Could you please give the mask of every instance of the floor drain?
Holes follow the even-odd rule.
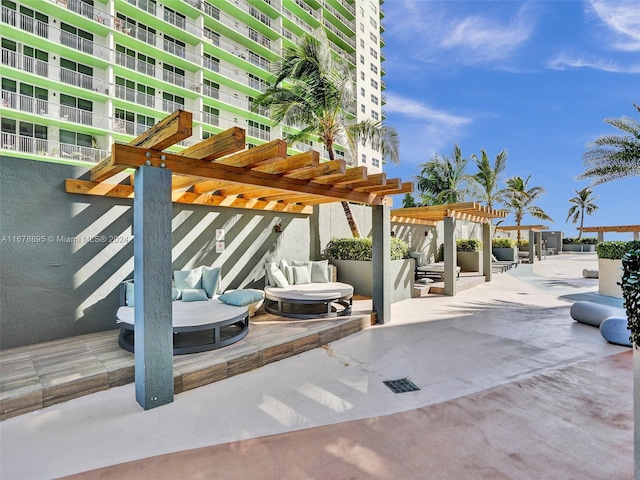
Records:
[[[421,390],[416,385],[406,378],[402,378],[402,379],[383,381],[383,384],[393,391],[391,392],[395,393],[395,394]]]

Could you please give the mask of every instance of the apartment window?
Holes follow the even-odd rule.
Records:
[[[127,48],[121,44],[116,44],[116,64],[132,69],[150,76],[154,76],[155,72],[155,59],[151,57]]]
[[[268,117],[270,116],[270,110],[268,107],[262,106],[255,107],[254,103],[255,99],[252,97],[248,97],[249,107],[250,110],[255,112],[263,116]]]
[[[365,27],[363,23],[360,23],[360,31],[364,33],[365,29]]]
[[[377,50],[372,47],[370,47],[370,52],[371,56],[372,56],[376,59],[378,58],[378,54]]]
[[[91,135],[70,131],[60,129],[60,143],[85,147],[91,148],[93,143]]]
[[[380,167],[380,160],[376,158],[372,158],[371,161],[373,167]]]
[[[61,22],[60,26],[62,31],[60,40],[61,44],[89,54],[93,54],[93,35],[89,32],[79,29],[71,25]]]
[[[21,29],[35,34],[42,37],[48,37],[48,18],[47,16],[24,6],[20,6],[20,27]],[[7,2],[3,1],[1,6],[16,10],[16,4],[13,2]],[[6,22],[9,18],[9,12],[3,9],[3,21]],[[7,22],[15,26],[15,14],[11,15],[12,22]]]
[[[255,18],[265,25],[269,27],[271,26],[271,18],[254,7],[250,5],[249,9],[249,13]]]
[[[365,88],[361,88],[360,91],[362,97],[366,96],[365,95]]]
[[[116,97],[122,99],[132,102],[151,107],[155,107],[155,88],[123,78],[124,77],[115,76],[116,90]]]
[[[266,141],[270,140],[270,127],[255,121],[249,120],[248,123],[249,127],[248,132],[249,135]]]
[[[372,17],[370,17],[369,20],[370,25],[374,28],[377,28],[377,21]]]
[[[219,88],[220,88],[219,84],[207,79],[203,79],[203,94],[211,98],[219,99]]]
[[[359,8],[360,12],[360,16],[364,16],[365,14],[364,8],[361,5]]]
[[[379,119],[379,115],[377,111],[371,110],[371,118],[377,121]]]
[[[365,44],[364,39],[360,39],[360,46],[361,48],[365,48]]]
[[[370,83],[373,88],[378,89],[378,82],[374,79],[372,78]]]
[[[213,106],[203,105],[203,122],[210,125],[219,126],[219,109],[212,107]]]
[[[361,104],[360,109],[362,113],[365,113],[366,112],[366,108],[365,104]]]
[[[217,58],[209,54],[205,53],[203,55],[203,66],[208,69],[215,72],[219,72],[220,68],[219,66],[220,60]]]
[[[185,104],[185,100],[184,97],[179,96],[164,92],[163,95],[163,110],[170,113],[183,108]]]
[[[93,85],[93,68],[61,57],[60,62],[60,79],[62,82],[89,89],[92,89]]]
[[[164,50],[168,52],[183,58],[185,57],[186,44],[183,42],[165,34],[164,39]]]
[[[362,164],[366,164],[367,158],[366,154],[362,154],[361,157],[361,162]]]
[[[170,8],[165,6],[164,9],[164,20],[182,29],[186,29],[186,16]]]
[[[377,13],[377,6],[370,0],[369,3],[370,8],[374,14]]]
[[[87,125],[92,125],[92,114],[93,104],[91,101],[71,96],[64,94],[60,94],[60,113],[61,117],[72,122]]]
[[[362,71],[360,73],[361,80],[365,80],[365,73],[366,72]]]
[[[48,115],[48,90],[25,83],[19,83],[19,97],[18,94],[18,82],[14,80],[2,78],[2,97],[3,105],[13,108],[19,108],[20,110],[41,115]]]
[[[136,22],[137,21],[120,13],[118,13],[114,23],[116,30],[153,45],[155,44],[155,40],[156,30],[144,24]]]
[[[249,38],[255,42],[261,44],[263,47],[270,48],[270,39],[251,28],[248,29],[249,33]]]
[[[203,130],[202,137],[203,141],[204,140],[216,135],[214,132],[211,132]]]
[[[46,126],[25,122],[18,122],[12,119],[2,118],[1,124],[2,138],[2,147],[6,149],[17,149],[23,152],[31,153],[46,152],[47,144],[47,137],[48,131]],[[16,132],[20,134],[16,139]]]
[[[378,66],[373,63],[371,63],[370,66],[371,71],[375,74],[379,73],[378,72]]]
[[[205,39],[211,43],[216,46],[220,46],[220,35],[209,28],[205,27],[204,28],[204,35]]]
[[[263,57],[253,52],[249,51],[249,62],[265,70],[270,71],[270,61]]]
[[[253,88],[262,92],[266,91],[268,87],[268,83],[264,80],[252,74],[248,74],[249,82],[249,86]]]
[[[184,87],[185,85],[185,72],[183,69],[164,63],[163,66],[163,80],[179,86]]]
[[[374,104],[378,105],[379,104],[379,100],[377,96],[373,94],[371,94],[371,100]]]
[[[370,32],[370,38],[373,42],[377,44],[378,43],[378,39],[377,37],[374,33]]]
[[[360,63],[364,65],[365,63],[365,59],[364,55],[360,55]]]

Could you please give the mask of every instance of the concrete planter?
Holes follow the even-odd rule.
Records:
[[[481,274],[483,274],[482,252],[457,252],[457,264],[461,269],[461,271],[470,272],[478,272]]]
[[[573,253],[580,252],[595,252],[595,245],[591,244],[562,244],[562,252],[569,252]]]
[[[622,289],[617,283],[621,281],[622,273],[623,273],[621,260],[602,259],[598,258],[599,271],[598,275],[599,289],[599,294],[620,298],[623,298]]]
[[[518,247],[513,247],[511,248],[492,248],[492,252],[498,261],[509,261],[518,262]]]
[[[337,267],[337,281],[352,285],[356,294],[372,297],[373,262],[369,261],[345,260],[330,260],[330,262]],[[414,259],[391,260],[391,303],[397,302],[407,299],[412,298],[414,286]]]

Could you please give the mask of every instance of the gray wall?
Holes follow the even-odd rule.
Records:
[[[79,178],[87,169],[58,164],[0,156],[0,267],[0,348],[4,349],[116,328],[115,317],[119,302],[118,287],[120,282],[133,276],[132,200],[65,193],[64,183],[67,178]],[[317,207],[312,216],[236,209],[173,204],[172,254],[174,270],[205,265],[221,266],[222,270],[222,288],[264,287],[264,259],[317,259],[331,237],[351,235],[340,203]],[[371,216],[369,207],[354,206],[364,236],[371,232]],[[216,229],[225,229],[225,252],[216,254]],[[29,236],[35,242],[15,242],[13,236]],[[274,233],[274,225],[282,223],[283,233]],[[87,237],[98,237],[96,242],[86,241]],[[66,239],[79,239],[75,244]]]

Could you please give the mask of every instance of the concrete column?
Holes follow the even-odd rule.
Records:
[[[636,241],[640,240],[640,232],[633,232],[633,240]]]
[[[445,217],[444,222],[444,284],[444,294],[450,296],[455,296],[457,292],[457,280],[456,270],[457,264],[455,231],[456,227],[456,223],[454,217]]]
[[[633,351],[633,366],[634,388],[634,476],[635,480],[640,480],[640,350],[638,350],[638,346],[634,344]]]
[[[382,324],[390,322],[391,318],[390,308],[391,302],[391,236],[390,207],[385,205],[377,205],[372,207],[372,236],[373,240],[372,251],[373,272],[372,285],[372,299],[373,309],[377,315],[377,323]]]
[[[171,192],[171,171],[154,167],[142,166],[135,172],[134,191],[134,279],[135,351],[134,355],[136,400],[146,410],[172,402],[174,396],[173,373],[173,349],[171,277],[171,225],[172,215]]]
[[[482,224],[483,259],[483,269],[485,278],[485,282],[490,282],[492,279],[492,226],[490,222]]]
[[[600,231],[598,232],[597,233],[597,243],[602,243],[604,240],[604,232]]]
[[[541,232],[537,232],[537,241],[536,248],[538,260],[542,260],[542,234]]]
[[[535,251],[534,247],[535,243],[535,232],[531,231],[529,231],[529,263],[532,264],[535,262]]]

